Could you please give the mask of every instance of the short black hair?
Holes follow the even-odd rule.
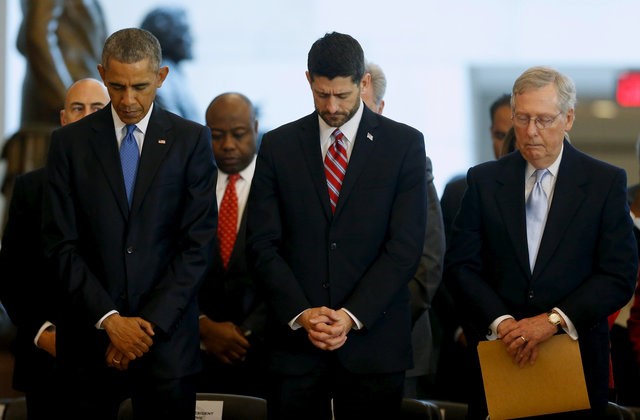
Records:
[[[326,77],[331,80],[337,77],[350,77],[354,83],[360,83],[364,75],[365,67],[364,52],[358,41],[349,35],[335,32],[324,34],[326,35],[314,42],[308,54],[308,70],[311,80],[316,76]]]
[[[506,105],[510,107],[511,106],[510,102],[511,98],[511,94],[503,94],[493,102],[490,108],[490,115],[491,123],[493,126],[496,111],[499,108]]]

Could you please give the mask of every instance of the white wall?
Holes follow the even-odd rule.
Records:
[[[351,0],[294,0],[248,1],[193,0],[181,2],[187,8],[195,38],[195,60],[184,65],[197,106],[202,113],[212,98],[223,91],[236,90],[247,94],[261,109],[261,128],[268,129],[307,114],[312,110],[312,102],[304,74],[308,49],[314,40],[331,30],[349,33],[360,41],[368,58],[382,66],[388,77],[385,115],[415,126],[425,134],[428,152],[434,164],[434,173],[439,192],[451,176],[464,170],[486,155],[475,150],[474,142],[489,145],[485,128],[478,129],[478,120],[487,119],[487,109],[473,109],[473,95],[479,88],[472,86],[470,68],[503,67],[520,69],[539,64],[588,68],[602,66],[638,67],[640,63],[639,30],[640,2],[629,0],[543,0],[529,1],[507,0],[414,0],[373,0],[366,2]],[[16,130],[18,119],[16,101],[23,70],[22,59],[15,50],[15,34],[21,17],[17,0],[7,0],[8,57],[4,93],[5,101],[13,106],[4,108],[4,137]],[[102,4],[107,16],[109,31],[138,25],[147,11],[164,3],[148,0],[104,0]]]

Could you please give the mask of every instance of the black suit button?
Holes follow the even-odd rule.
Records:
[[[327,288],[329,288],[330,284],[328,281],[326,281],[322,283],[322,287],[326,289]]]
[[[337,249],[337,243],[334,242],[330,244],[330,248],[332,251]]]
[[[134,247],[132,246],[128,246],[130,247],[127,247],[126,251],[128,254],[132,254],[134,251]]]
[[[533,291],[529,291],[528,297],[530,300],[534,298],[534,293]]]

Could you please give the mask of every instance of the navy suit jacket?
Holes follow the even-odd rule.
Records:
[[[426,212],[426,157],[422,133],[412,128],[378,115],[365,108],[357,133],[335,212],[331,211],[320,145],[318,116],[316,112],[265,134],[259,152],[248,205],[248,245],[260,283],[264,286],[270,311],[267,322],[271,347],[271,368],[278,372],[304,374],[319,366],[331,352],[321,351],[311,344],[304,329],[292,330],[287,323],[307,308],[325,306],[335,309],[348,308],[365,326],[360,330],[351,330],[345,344],[336,351],[338,359],[347,370],[359,373],[401,372],[411,366],[411,324],[408,283],[415,273],[424,243]]]
[[[149,352],[131,364],[131,369],[140,369],[153,376],[175,378],[194,373],[200,369],[197,292],[210,258],[216,226],[215,190],[217,175],[208,128],[165,111],[156,105],[152,111],[141,154],[131,210],[127,201],[110,105],[76,122],[54,131],[47,164],[48,194],[51,218],[45,224],[45,236],[48,250],[55,258],[58,267],[59,285],[65,298],[60,304],[61,313],[57,328],[57,350],[60,363],[88,367],[103,367],[108,340],[105,331],[94,328],[98,320],[111,310],[117,310],[124,316],[139,316],[155,324],[154,344]]]
[[[609,342],[607,316],[625,305],[632,296],[637,272],[637,253],[626,197],[626,173],[622,170],[577,151],[566,140],[550,208],[537,259],[532,274],[529,265],[526,231],[524,171],[527,163],[518,152],[470,169],[467,177],[468,187],[454,225],[452,242],[447,254],[446,281],[450,281],[459,304],[468,314],[464,330],[474,349],[477,340],[483,339],[491,322],[502,315],[511,314],[517,320],[547,312],[556,306],[564,312],[577,329],[586,379],[592,407],[603,407],[607,400],[609,361]]]
[[[55,272],[45,257],[41,231],[43,194],[45,182],[45,172],[43,168],[17,176],[9,209],[9,216],[3,236],[0,252],[0,300],[17,328],[14,352],[15,360],[13,379],[13,387],[18,390],[28,392],[41,383],[53,372],[55,359],[45,351],[36,347],[33,341],[39,330],[46,321],[55,322],[55,311],[58,304],[53,285],[55,277]]]

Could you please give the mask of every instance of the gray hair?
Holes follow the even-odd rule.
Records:
[[[379,106],[384,97],[386,90],[387,83],[385,74],[382,69],[379,65],[373,63],[367,62],[365,68],[365,73],[370,73],[374,99],[376,105]]]
[[[565,114],[571,109],[575,109],[576,99],[576,90],[575,85],[571,79],[556,70],[549,67],[537,66],[528,69],[518,77],[513,86],[511,101],[511,108],[515,109],[515,99],[516,95],[521,94],[529,90],[542,88],[550,84],[554,85],[558,94],[560,111]]]
[[[105,42],[102,54],[102,66],[107,68],[110,59],[129,64],[149,59],[153,71],[158,71],[162,58],[162,51],[158,39],[150,32],[146,30],[138,28],[127,28],[115,32],[109,36]]]

